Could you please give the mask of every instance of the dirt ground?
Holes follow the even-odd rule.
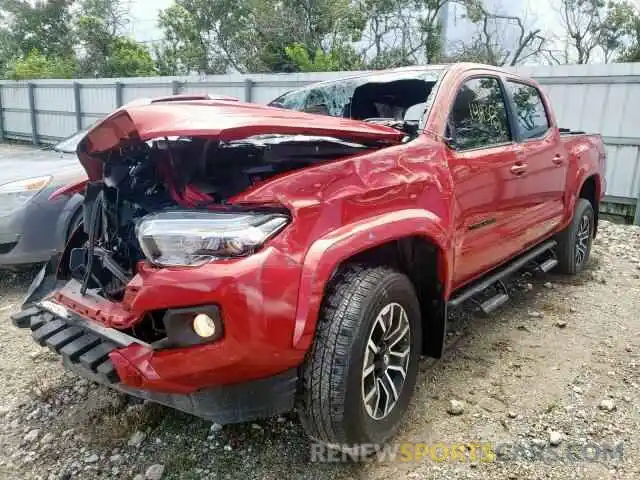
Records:
[[[467,310],[452,312],[447,353],[441,361],[424,360],[408,419],[387,450],[365,462],[312,462],[311,448],[294,414],[254,423],[221,427],[162,407],[138,402],[64,372],[55,355],[33,343],[28,333],[13,328],[8,316],[17,310],[31,276],[0,273],[0,334],[3,340],[0,356],[0,479],[136,478],[141,479],[237,478],[276,479],[352,478],[357,479],[497,479],[640,478],[640,262],[640,228],[603,222],[588,270],[574,278],[547,275],[513,280],[513,301],[486,319]]]

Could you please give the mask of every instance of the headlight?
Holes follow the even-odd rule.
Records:
[[[49,184],[52,178],[51,176],[44,176],[42,177],[36,177],[12,182],[0,186],[0,216],[6,216],[23,206],[39,192]]]
[[[224,258],[248,255],[264,244],[266,240],[280,231],[288,223],[288,217],[282,214],[256,213],[197,212],[191,211],[173,211],[154,214],[144,217],[137,226],[137,237],[142,250],[149,261],[159,266],[198,266],[217,258]]]

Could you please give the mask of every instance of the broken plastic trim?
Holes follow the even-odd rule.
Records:
[[[335,137],[327,136],[295,135],[284,135],[275,134],[271,135],[257,135],[241,140],[228,141],[227,145],[234,145],[239,144],[243,145],[250,144],[261,147],[291,143],[329,143],[357,149],[359,148],[366,149],[368,147],[359,143],[352,142]]]

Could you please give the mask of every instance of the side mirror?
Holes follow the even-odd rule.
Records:
[[[456,150],[457,148],[456,142],[452,134],[452,131],[455,131],[453,127],[453,123],[449,117],[447,124],[445,132],[445,136],[443,137],[443,141],[447,147],[453,150]]]
[[[443,141],[447,147],[453,150],[455,150],[457,149],[457,145],[453,137],[447,136],[446,137],[442,137]]]

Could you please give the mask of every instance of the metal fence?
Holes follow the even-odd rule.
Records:
[[[160,77],[117,79],[45,80],[26,82],[0,81],[0,139],[15,139],[31,141],[35,144],[54,142],[90,125],[118,107],[137,98],[145,98],[181,93],[210,93],[230,96],[257,103],[266,103],[285,91],[314,82],[343,77],[354,72],[333,72],[327,73],[220,75],[201,77]],[[550,97],[561,127],[602,133],[608,151],[607,184],[607,200],[618,205],[635,207],[635,222],[640,224],[640,63],[630,64],[519,67],[519,72],[537,79]]]

